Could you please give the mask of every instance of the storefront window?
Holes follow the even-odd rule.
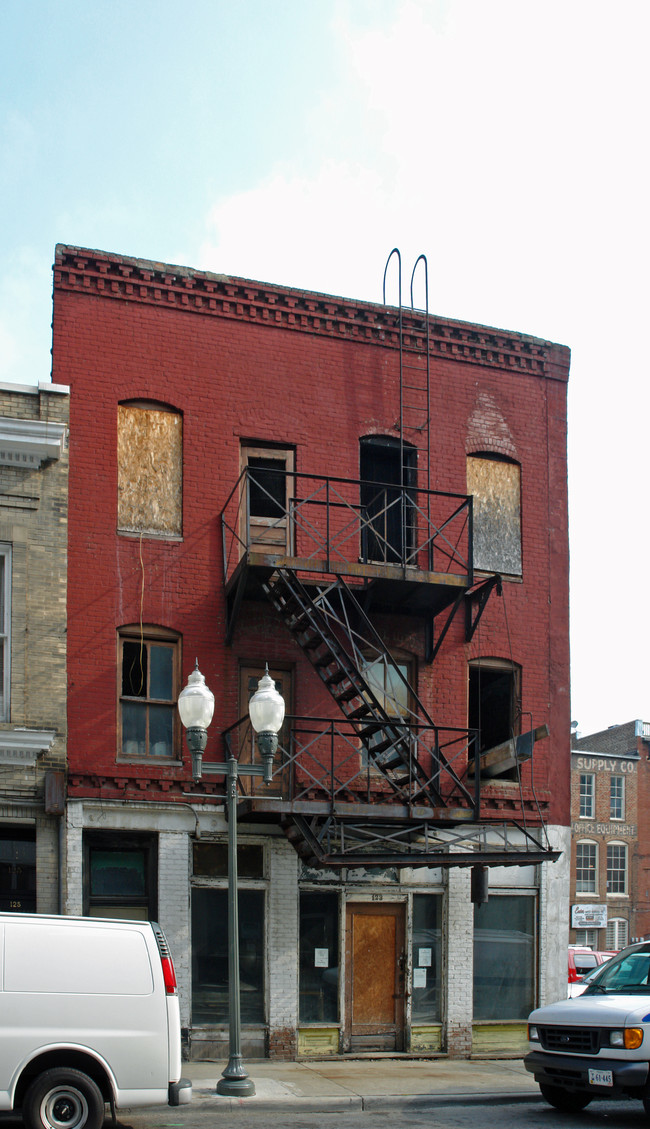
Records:
[[[338,895],[334,892],[302,893],[300,902],[300,1022],[338,1022],[338,984],[339,962],[338,935]]]
[[[84,836],[84,914],[99,917],[151,920],[156,918],[156,874],[157,842],[154,836],[114,833],[86,832]]]
[[[440,1006],[441,946],[441,897],[434,895],[422,895],[416,894],[413,898],[413,932],[411,958],[412,976],[412,1020],[414,1024],[438,1022],[441,1016]]]
[[[491,896],[487,903],[475,906],[474,919],[474,1019],[524,1021],[535,1005],[535,898],[528,896]]]
[[[224,1024],[228,1022],[228,922],[227,891],[196,887],[192,891],[192,1022],[196,1024]],[[264,891],[240,890],[238,895],[239,925],[241,1022],[245,1023],[264,1023]]]

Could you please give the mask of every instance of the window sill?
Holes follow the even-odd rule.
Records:
[[[497,570],[488,570],[475,568],[473,572],[474,580],[481,579],[479,580],[487,579],[496,575],[500,576],[503,581],[514,583],[523,584],[524,580],[523,573],[519,574],[513,574],[501,573]]]
[[[131,530],[118,528],[116,531],[118,536],[140,541],[140,539],[162,541],[176,543],[182,543],[184,539],[182,534],[169,533],[150,531],[145,531]]]
[[[183,768],[183,760],[170,757],[157,757],[153,756],[131,757],[122,757],[118,755],[116,759],[116,764],[121,765],[140,765],[138,766],[149,765],[162,766],[164,765],[176,768]]]

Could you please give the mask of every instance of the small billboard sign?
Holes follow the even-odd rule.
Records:
[[[601,904],[574,904],[572,907],[572,917],[571,922],[572,928],[605,928],[607,925],[607,905]]]

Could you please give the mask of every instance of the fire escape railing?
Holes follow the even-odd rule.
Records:
[[[453,575],[472,585],[472,497],[448,492],[423,490],[386,483],[369,483],[359,480],[284,471],[287,489],[284,503],[268,490],[259,471],[246,466],[221,511],[225,584],[229,581],[242,558],[254,548],[256,552],[293,558],[303,570],[322,573],[339,572],[351,562]],[[253,479],[258,496],[264,497],[274,516],[267,520],[265,531],[251,535],[250,484]]]
[[[332,718],[291,716],[286,719],[275,762],[271,784],[267,785],[253,777],[239,777],[241,796],[279,800],[289,804],[314,804],[324,806],[334,814],[342,808],[349,813],[351,806],[378,805],[378,811],[392,804],[403,809],[426,808],[431,819],[437,812],[431,804],[430,793],[434,792],[440,799],[438,817],[446,821],[457,803],[456,818],[477,819],[480,806],[480,781],[477,735],[473,730],[415,724],[399,720],[401,734],[407,733],[419,771],[404,771],[403,765],[395,779],[384,769],[380,770],[374,762],[372,742],[362,742],[352,722]],[[222,732],[225,758],[233,754],[243,763],[251,763],[253,744],[249,717],[244,717]]]

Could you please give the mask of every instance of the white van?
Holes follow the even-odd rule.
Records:
[[[650,1115],[650,941],[645,941],[630,946],[604,964],[592,975],[582,995],[538,1008],[528,1018],[528,1035],[531,1049],[524,1059],[525,1068],[534,1075],[543,1097],[554,1107],[564,1112],[579,1112],[595,1099],[637,1098],[643,1102],[646,1113]]]
[[[112,1109],[157,1104],[179,1105],[191,1101],[191,1082],[181,1079],[181,1049],[179,1005],[174,967],[164,934],[157,924],[148,922],[0,913],[0,1111],[20,1111],[27,1129],[101,1129],[107,1103]]]

